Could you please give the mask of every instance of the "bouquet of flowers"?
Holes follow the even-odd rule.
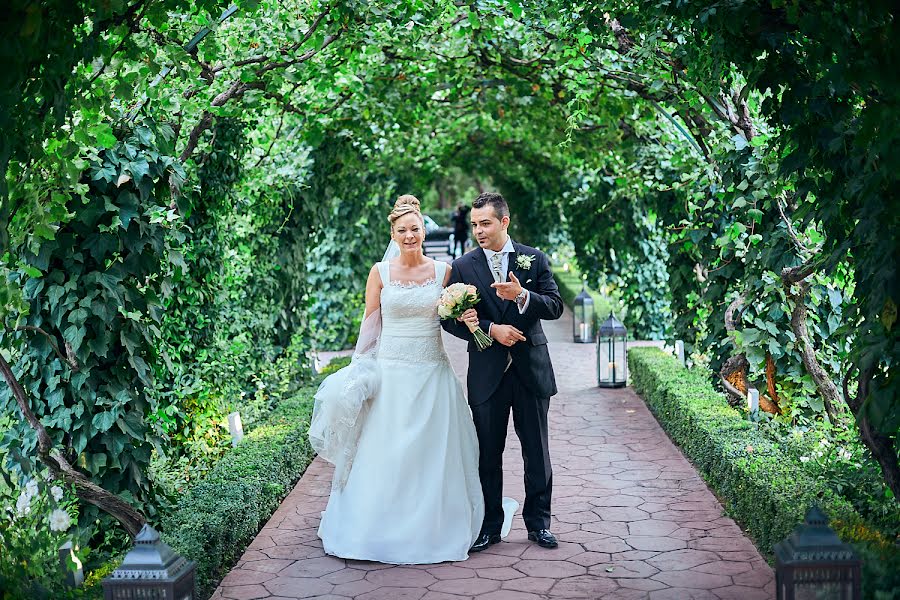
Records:
[[[443,289],[438,305],[438,314],[441,320],[458,318],[469,309],[474,307],[480,300],[476,287],[462,283],[455,283]],[[493,341],[479,326],[466,323],[467,327],[473,333],[474,339],[479,351],[491,345]]]

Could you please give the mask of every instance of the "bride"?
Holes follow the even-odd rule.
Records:
[[[418,199],[407,194],[398,198],[390,215],[392,246],[400,255],[373,265],[367,281],[365,318],[352,363],[325,380],[318,391],[309,437],[319,455],[336,465],[331,494],[318,531],[326,553],[339,557],[397,564],[419,564],[465,560],[482,527],[484,504],[478,473],[478,443],[470,409],[444,350],[436,306],[442,289],[450,275],[450,265],[424,257],[422,248],[425,232]]]

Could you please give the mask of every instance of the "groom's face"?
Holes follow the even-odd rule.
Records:
[[[492,206],[489,205],[481,208],[473,208],[471,212],[471,218],[474,236],[480,247],[496,251],[501,250],[507,239],[507,231],[510,220],[509,216],[499,217]]]

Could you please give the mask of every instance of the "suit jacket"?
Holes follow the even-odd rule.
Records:
[[[563,304],[546,255],[534,248],[513,242],[514,252],[509,257],[508,272],[515,273],[521,284],[531,294],[526,312],[520,314],[515,302],[499,298],[491,284],[495,283],[483,249],[476,248],[453,262],[449,284],[460,282],[475,285],[482,300],[476,305],[482,330],[487,333],[491,323],[512,325],[522,331],[527,340],[508,347],[496,342],[483,351],[478,351],[471,333],[465,325],[453,319],[442,320],[442,327],[449,333],[468,342],[470,356],[467,383],[469,404],[476,406],[487,401],[497,388],[503,376],[507,361],[507,354],[511,354],[514,368],[524,384],[539,398],[548,398],[558,392],[541,320],[559,319],[563,312]],[[519,255],[530,255],[535,257],[529,269],[520,268],[515,261]]]

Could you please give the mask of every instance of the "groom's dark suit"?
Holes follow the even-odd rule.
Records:
[[[482,299],[476,307],[482,329],[488,333],[491,324],[511,325],[523,332],[526,340],[507,347],[495,341],[489,348],[479,352],[467,327],[458,321],[450,319],[442,321],[443,328],[453,335],[469,342],[470,359],[467,379],[468,397],[479,440],[479,472],[485,500],[485,517],[481,533],[499,534],[503,520],[502,502],[502,454],[504,449],[510,410],[513,414],[515,430],[521,442],[525,473],[525,498],[523,517],[529,531],[549,529],[552,485],[552,472],[549,458],[547,416],[550,398],[557,390],[546,339],[540,321],[558,319],[563,313],[563,303],[552,275],[546,255],[536,249],[513,242],[514,252],[508,256],[508,273],[514,273],[530,296],[526,310],[521,315],[515,302],[500,299],[491,285],[494,280],[483,249],[477,248],[453,262],[450,283],[462,282],[476,286]],[[528,269],[517,266],[518,256],[534,256],[532,263]],[[511,356],[511,366],[505,369]]]

